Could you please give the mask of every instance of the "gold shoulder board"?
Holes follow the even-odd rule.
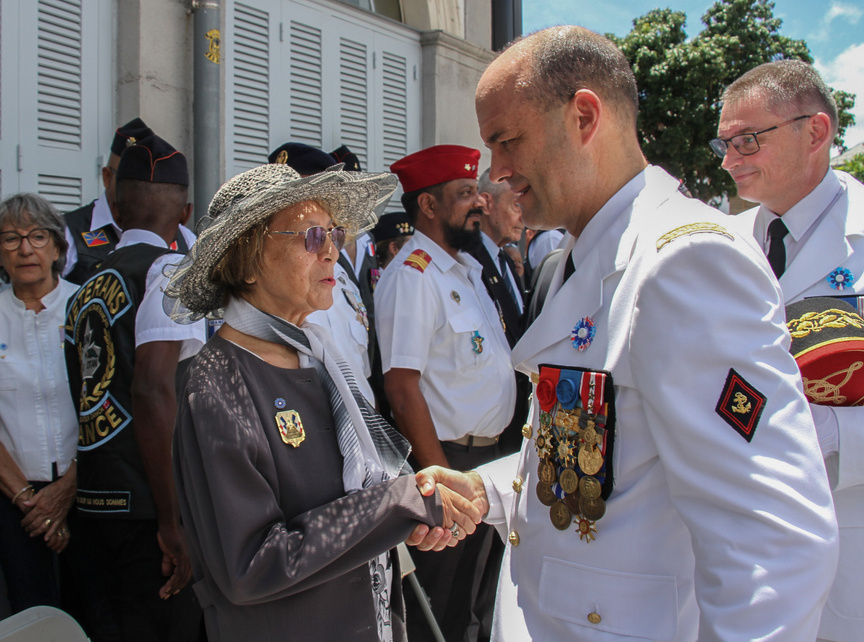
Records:
[[[681,226],[670,231],[665,234],[658,239],[656,245],[658,252],[667,244],[680,237],[698,233],[709,233],[720,234],[726,236],[730,239],[734,240],[733,235],[721,226],[714,223],[704,222],[699,222]]]

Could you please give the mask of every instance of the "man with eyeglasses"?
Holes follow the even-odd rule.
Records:
[[[480,223],[485,204],[477,185],[478,150],[456,145],[439,145],[411,154],[391,165],[405,191],[401,201],[415,232],[382,275],[375,292],[376,317],[386,393],[396,425],[411,443],[417,468],[436,464],[465,470],[499,457],[498,437],[512,419],[517,390],[502,318],[485,288],[481,264],[464,251],[480,242]],[[481,600],[473,602],[485,566],[494,533],[488,527],[479,527],[471,537],[440,553],[413,553],[420,583],[430,597],[434,614],[447,640],[463,640],[475,606],[478,621],[486,616]],[[422,630],[423,614],[406,594],[408,637],[414,641],[428,639],[428,631]]]
[[[786,304],[815,296],[857,296],[864,293],[864,186],[848,174],[829,168],[829,154],[837,128],[837,108],[830,90],[812,66],[800,61],[780,61],[761,65],[736,80],[725,90],[717,138],[709,143],[737,185],[739,196],[760,205],[737,216],[764,250],[781,287]],[[820,639],[840,641],[864,640],[864,464],[864,408],[810,405],[832,489],[840,532],[840,561],[837,576],[823,612],[819,633]]]

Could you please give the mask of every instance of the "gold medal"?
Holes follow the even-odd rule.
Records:
[[[581,437],[585,444],[595,444],[597,441],[597,434],[593,427],[589,425],[589,426],[582,430]]]
[[[538,467],[538,478],[543,484],[550,485],[556,481],[556,473],[554,464],[548,460],[542,459]]]
[[[577,520],[578,526],[577,531],[580,535],[580,540],[588,542],[592,541],[596,538],[595,533],[597,532],[593,521],[581,517]]]
[[[595,500],[601,496],[602,492],[602,486],[598,480],[595,477],[588,475],[582,477],[579,483],[579,489],[580,495],[586,498],[586,500]]]
[[[550,508],[550,519],[557,530],[567,530],[571,522],[571,515],[565,504],[561,501],[555,501]]]
[[[290,445],[295,448],[304,441],[306,437],[304,428],[299,414],[294,410],[281,411],[275,415],[275,420],[281,437],[284,443]]]
[[[568,437],[561,436],[558,440],[558,444],[554,451],[555,458],[563,467],[569,467],[573,465],[574,461],[574,450],[576,450],[576,443]],[[602,456],[601,458],[601,467],[602,465]]]
[[[578,489],[573,493],[569,493],[565,494],[563,501],[572,514],[580,514],[579,501],[580,497]]]
[[[593,475],[600,471],[604,462],[602,454],[599,448],[593,444],[585,444],[580,447],[578,454],[578,464],[584,474],[589,475]]]
[[[592,521],[596,521],[600,519],[605,515],[606,507],[605,501],[601,498],[590,500],[581,495],[579,504],[580,506],[580,512],[582,516]]]
[[[551,506],[555,501],[556,497],[549,484],[539,481],[536,487],[536,493],[538,498],[541,503],[547,506]]]
[[[579,480],[578,476],[574,470],[568,468],[563,470],[560,476],[559,482],[565,493],[572,493],[579,489]]]
[[[541,426],[534,440],[534,444],[538,455],[541,459],[544,459],[550,455],[552,446],[551,439],[548,429],[546,429]]]

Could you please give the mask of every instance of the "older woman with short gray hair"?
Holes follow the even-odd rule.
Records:
[[[8,275],[12,286],[0,294],[0,491],[0,565],[6,578],[10,603],[14,613],[36,605],[60,605],[54,555],[68,546],[70,534],[65,520],[75,498],[76,478],[77,419],[67,380],[62,338],[67,300],[78,287],[59,278],[67,249],[62,218],[47,200],[32,194],[17,194],[0,202],[0,265]]]

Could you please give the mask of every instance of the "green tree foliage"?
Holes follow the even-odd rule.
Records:
[[[835,168],[844,171],[850,174],[860,181],[864,183],[864,153],[853,156],[853,157],[844,164]]]
[[[704,29],[694,38],[687,40],[685,12],[656,9],[635,20],[633,30],[623,39],[607,34],[621,49],[633,67],[639,89],[640,112],[637,126],[644,151],[649,162],[662,166],[673,175],[684,180],[692,195],[707,202],[735,191],[734,184],[706,144],[716,134],[720,110],[719,98],[724,88],[742,74],[760,64],[781,59],[800,59],[812,64],[809,49],[804,41],[791,39],[780,34],[781,20],[773,16],[774,3],[767,0],[718,0],[702,18]],[[844,129],[855,121],[849,110],[854,104],[854,95],[843,92],[834,92],[842,111],[837,143],[842,144]]]

